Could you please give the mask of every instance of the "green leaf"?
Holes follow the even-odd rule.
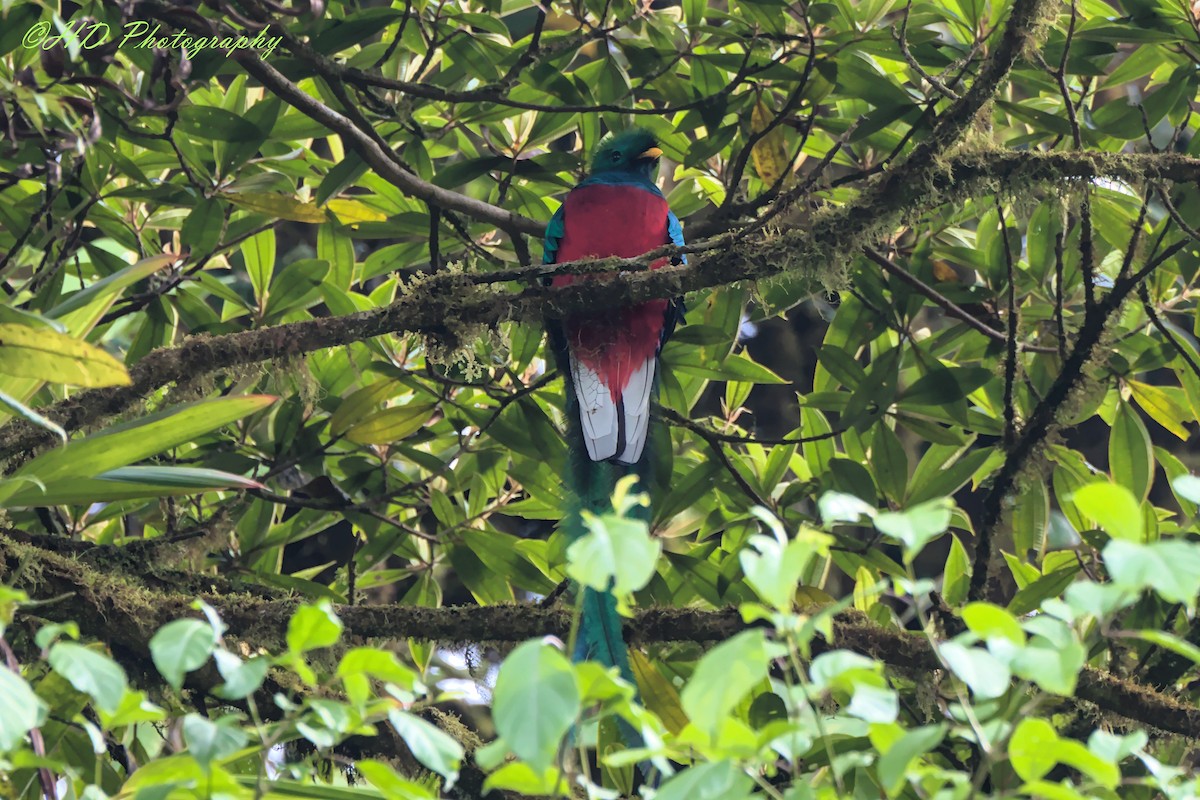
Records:
[[[557,650],[539,641],[530,641],[521,645],[504,660],[497,678],[493,699],[492,713],[497,731],[509,748],[520,758],[539,772],[553,765],[560,742],[571,726],[579,711],[580,695],[574,674],[566,658]]]
[[[1011,675],[1008,667],[989,652],[978,648],[963,646],[955,642],[946,642],[939,646],[939,652],[953,673],[967,685],[978,699],[985,700],[997,698],[1006,693],[1010,687]]]
[[[369,647],[356,647],[346,652],[339,663],[336,674],[342,679],[347,695],[354,704],[364,704],[370,698],[371,688],[369,677],[394,684],[403,689],[411,690],[415,684],[416,676],[413,670],[401,663],[397,656],[390,651]]]
[[[322,205],[331,197],[338,195],[343,190],[355,182],[367,172],[368,166],[357,153],[350,152],[330,169],[322,180],[314,196],[317,205]]]
[[[0,754],[14,750],[21,744],[28,731],[43,724],[46,720],[49,708],[46,703],[36,695],[25,680],[18,674],[11,671],[5,665],[0,665]]]
[[[776,536],[756,535],[750,538],[747,543],[748,547],[740,552],[739,560],[748,581],[762,599],[777,609],[786,611],[792,607],[796,589],[804,572],[817,556],[826,553],[833,539],[817,531],[802,527],[793,540],[786,541],[781,528]]]
[[[714,648],[704,655],[681,694],[682,705],[692,723],[698,728],[713,736],[731,713],[751,691],[767,677],[769,661],[765,636],[761,630],[749,630],[740,633]]]
[[[1063,624],[1063,629],[1053,639],[1039,634],[1016,653],[1010,664],[1014,673],[1023,679],[1032,681],[1044,691],[1067,697],[1074,695],[1079,675],[1084,666],[1087,656],[1086,649]]]
[[[223,203],[214,198],[202,198],[194,207],[185,220],[180,230],[180,241],[182,246],[189,249],[194,257],[202,256],[213,252],[218,245],[224,221]]]
[[[225,681],[214,693],[225,699],[244,699],[258,690],[264,681],[271,662],[269,658],[256,656],[244,662],[238,655],[223,649],[218,649],[213,653],[214,660],[222,677]]]
[[[261,138],[262,134],[258,127],[244,118],[218,107],[197,105],[186,105],[179,110],[176,130],[198,138],[202,141],[211,140],[234,142],[253,140]]]
[[[1076,563],[1045,573],[1020,589],[1010,602],[1008,608],[1009,612],[1018,616],[1027,614],[1040,607],[1046,599],[1059,596],[1074,580],[1080,568]]]
[[[1038,717],[1027,716],[1019,722],[1010,740],[1008,750],[1009,760],[1017,774],[1025,781],[1037,780],[1046,775],[1058,762],[1054,754],[1059,738],[1053,726],[1045,720]]]
[[[880,782],[889,796],[896,794],[901,788],[913,760],[931,751],[941,743],[947,732],[947,727],[943,724],[920,726],[907,732],[884,751],[878,762],[877,772]]]
[[[343,626],[327,599],[313,605],[305,605],[298,608],[289,621],[287,632],[287,644],[289,652],[298,655],[314,649],[329,647],[336,643],[341,633]]]
[[[183,738],[190,754],[202,765],[206,766],[212,761],[222,759],[240,750],[248,742],[249,734],[238,726],[238,718],[234,715],[228,715],[214,721],[194,713],[185,715],[182,722]]]
[[[80,336],[89,331],[110,307],[124,289],[179,260],[179,256],[171,253],[162,253],[142,260],[100,280],[73,294],[46,313],[47,318],[61,321],[66,325],[69,333]]]
[[[6,323],[0,325],[0,373],[50,382],[89,387],[129,385],[130,378],[123,364],[100,348],[56,331]]]
[[[177,406],[128,423],[116,425],[84,439],[45,453],[25,464],[12,476],[35,478],[48,485],[54,481],[92,478],[188,442],[275,403],[276,397],[251,395],[242,397],[228,397]],[[20,486],[10,484],[0,488],[0,502],[9,499]]]
[[[267,291],[276,262],[276,241],[274,229],[270,229],[259,232],[243,242],[240,249],[255,296],[261,309],[266,307]]]
[[[600,591],[611,591],[618,596],[643,589],[655,574],[661,547],[659,540],[650,537],[647,524],[641,520],[610,514],[599,516],[584,512],[584,520],[588,532],[567,547],[567,574],[582,584]]]
[[[185,674],[202,666],[207,662],[216,644],[217,634],[209,623],[195,619],[180,619],[163,626],[150,640],[149,647],[155,666],[172,687],[179,689]]]
[[[1200,590],[1200,545],[1180,540],[1167,540],[1145,543],[1113,539],[1103,549],[1104,564],[1114,584],[1132,591],[1150,589],[1170,602],[1193,603]]]
[[[352,790],[340,790],[348,793],[344,799],[331,795],[320,794],[304,795],[315,800],[356,800],[373,797],[406,800],[416,800],[420,798],[434,798],[433,794],[424,786],[402,777],[389,765],[381,761],[369,759],[358,761],[355,765],[359,772],[374,786],[381,790],[382,794],[378,792],[371,793],[357,786]],[[336,788],[326,784],[312,785],[300,784],[314,790],[331,790]],[[272,795],[277,792],[278,781],[272,783]]]
[[[1132,541],[1142,541],[1145,535],[1144,521],[1139,503],[1131,491],[1124,486],[1102,481],[1086,485],[1072,493],[1071,500],[1083,514],[1093,519],[1114,538]]]
[[[731,761],[721,760],[707,763],[701,763],[679,772],[666,782],[655,794],[656,800],[744,800],[751,797],[754,784],[753,779]]]
[[[1174,491],[1182,497],[1195,504],[1200,504],[1200,477],[1189,474],[1178,476],[1172,480],[1171,485]]]
[[[116,711],[120,705],[127,689],[127,681],[123,669],[112,659],[88,647],[70,642],[58,642],[50,649],[47,658],[52,668],[69,681],[75,689],[92,697],[100,709],[111,713]]]
[[[421,402],[398,406],[394,406],[372,414],[347,429],[345,436],[347,440],[357,443],[387,445],[403,440],[423,427],[437,405],[435,402]]]
[[[1133,398],[1150,417],[1183,441],[1188,441],[1189,435],[1183,423],[1195,418],[1184,402],[1166,389],[1132,380],[1126,380]]]
[[[458,775],[458,771],[464,756],[463,747],[453,738],[437,727],[414,715],[398,710],[391,710],[388,715],[389,720],[414,756],[423,765],[447,779],[443,790],[451,789]]]
[[[68,439],[67,433],[61,426],[4,392],[0,391],[0,405],[8,409],[18,416],[39,427],[44,428],[54,433],[65,444]]]
[[[944,571],[942,595],[947,604],[954,607],[962,603],[966,598],[972,568],[970,560],[963,545],[957,536],[952,534],[950,547]]]
[[[328,217],[326,211],[314,204],[301,201],[293,197],[281,194],[246,192],[230,193],[220,195],[233,204],[245,209],[267,215],[272,218],[304,223],[317,224],[326,222]]]
[[[881,512],[875,516],[874,524],[879,531],[901,541],[904,546],[905,558],[909,562],[930,541],[945,532],[949,526],[953,504],[948,498],[941,498],[916,505],[899,512]]]
[[[23,507],[64,504],[76,505],[125,500],[197,494],[209,491],[228,489],[262,489],[262,483],[213,469],[158,466],[130,466],[107,471],[93,478],[72,478],[54,481],[47,485],[28,481],[16,481],[16,490],[0,504],[4,507]],[[0,488],[6,482],[0,480]]]
[[[947,368],[939,366],[931,369],[903,393],[900,399],[905,405],[934,406],[944,405],[962,399],[994,377],[992,370],[981,367],[963,367]]]
[[[989,603],[981,602],[973,602],[964,607],[961,613],[963,620],[971,631],[986,641],[997,637],[1005,639],[1020,648],[1025,642],[1025,635],[1020,625],[1014,616],[1004,609]]]

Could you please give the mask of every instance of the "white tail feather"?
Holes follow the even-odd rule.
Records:
[[[601,461],[616,455],[618,440],[618,416],[616,404],[612,400],[609,390],[596,373],[571,354],[570,363],[575,393],[578,401],[583,436],[590,460]]]
[[[654,381],[655,365],[655,357],[651,356],[632,375],[623,393],[625,448],[616,460],[624,464],[635,464],[640,460],[647,438],[650,409],[650,396]]]

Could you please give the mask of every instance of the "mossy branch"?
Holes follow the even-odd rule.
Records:
[[[201,616],[191,606],[194,596],[147,588],[130,575],[94,569],[75,559],[0,535],[0,579],[24,590],[35,600],[56,600],[36,607],[39,617],[59,622],[76,621],[84,635],[107,642],[135,676],[153,677],[148,641],[159,627],[177,618]],[[387,605],[334,607],[345,628],[344,641],[418,639],[447,643],[521,641],[550,634],[566,639],[571,625],[571,612],[558,608],[543,608],[530,604],[435,608]],[[1136,683],[1087,666],[1081,671],[1075,696],[1111,713],[1169,733],[1200,739],[1200,709]],[[932,671],[942,668],[928,639],[920,634],[883,628],[856,612],[843,612],[834,620],[832,642],[816,642],[815,653],[835,648],[849,649],[903,670]],[[653,608],[641,610],[625,623],[625,637],[632,643],[683,641],[705,643],[725,640],[748,627],[736,609]],[[267,599],[249,594],[205,593],[198,595],[217,610],[229,629],[225,636],[275,650],[282,649],[287,622],[299,603],[291,599]],[[200,691],[212,690],[222,679],[213,671],[192,673],[187,686]]]
[[[791,271],[821,271],[829,264],[845,264],[890,229],[877,223],[881,214],[889,218],[914,217],[946,202],[1012,188],[1026,190],[1032,185],[1107,177],[1116,179],[1191,182],[1200,181],[1200,160],[1173,154],[1124,155],[1087,152],[1055,153],[984,151],[963,154],[945,162],[924,187],[899,185],[889,198],[862,198],[815,215],[808,230],[788,230],[771,238],[740,241],[732,234],[687,247],[690,264],[651,271],[644,269],[610,275],[604,280],[566,286],[486,289],[476,286],[495,280],[486,273],[424,276],[417,292],[402,297],[390,306],[349,315],[317,319],[213,337],[193,336],[177,347],[157,349],[130,368],[131,386],[90,390],[41,410],[47,417],[72,432],[129,409],[166,384],[223,369],[290,357],[400,331],[443,335],[459,324],[494,325],[506,320],[540,324],[542,318],[668,297],[745,280],[765,279]],[[54,435],[21,419],[0,427],[0,459],[53,443]],[[545,266],[505,271],[503,281],[545,277]],[[645,258],[621,262],[627,268],[649,264]],[[579,263],[558,266],[559,270],[581,271]]]

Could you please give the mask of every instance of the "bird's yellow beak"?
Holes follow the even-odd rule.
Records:
[[[651,147],[640,154],[639,158],[658,158],[663,155],[663,151],[657,147]]]

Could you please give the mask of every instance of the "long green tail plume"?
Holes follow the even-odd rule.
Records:
[[[622,678],[636,686],[629,663],[627,649],[622,633],[616,598],[609,592],[583,587],[581,620],[573,658],[576,662],[591,659],[608,666],[617,666]],[[603,462],[592,462],[572,448],[572,494],[575,500],[568,517],[565,531],[568,541],[574,541],[586,533],[581,512],[586,510],[599,516],[611,511],[611,495],[619,479],[635,469]]]
[[[610,513],[612,493],[618,481],[629,474],[637,475],[639,479],[638,491],[649,491],[649,466],[652,441],[648,443],[640,462],[633,466],[591,461],[584,447],[574,392],[567,386],[567,420],[568,465],[565,483],[572,500],[563,527],[569,544],[588,532],[581,516],[585,510],[596,515]],[[608,667],[616,666],[622,678],[636,689],[637,685],[629,661],[627,646],[623,638],[621,617],[618,613],[616,597],[610,592],[583,587],[581,599],[581,617],[572,658],[573,663],[592,659]],[[640,747],[644,743],[639,733],[622,718],[616,721],[623,739],[631,747]],[[639,506],[632,512],[649,522],[650,507]],[[653,781],[649,764],[639,764],[639,769],[647,780]]]

